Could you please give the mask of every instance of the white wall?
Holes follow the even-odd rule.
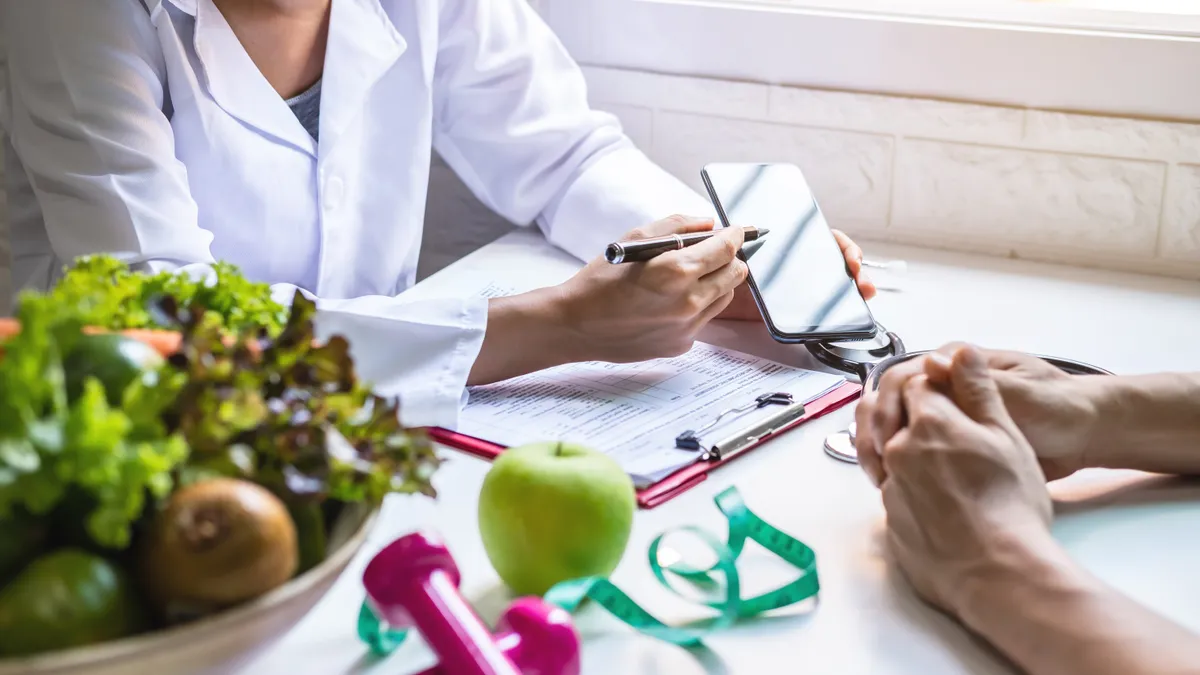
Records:
[[[789,87],[589,67],[586,71],[593,105],[618,115],[630,135],[658,162],[700,191],[699,171],[706,161],[787,161],[803,168],[831,222],[860,238],[886,240],[1200,279],[1200,125],[1059,113],[1051,111]]]

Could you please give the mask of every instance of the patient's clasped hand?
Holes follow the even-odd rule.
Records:
[[[856,443],[860,464],[879,488],[887,517],[887,538],[893,558],[920,596],[983,636],[1029,674],[1200,673],[1200,638],[1109,588],[1073,562],[1051,535],[1052,506],[1046,482],[1088,467],[1126,468],[1165,473],[1200,472],[1200,376],[1183,374],[1135,376],[1069,376],[1036,357],[954,344],[891,369],[858,405]]]

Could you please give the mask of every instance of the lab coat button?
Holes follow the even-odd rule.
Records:
[[[331,210],[337,208],[343,195],[343,183],[341,179],[337,177],[333,177],[327,183],[323,198],[325,210]]]

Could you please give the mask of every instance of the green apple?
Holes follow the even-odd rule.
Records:
[[[479,526],[485,550],[500,579],[519,595],[542,595],[554,585],[564,580],[593,575],[607,576],[619,565],[629,539],[637,500],[632,480],[612,458],[577,444],[549,442],[509,448],[495,460],[483,482],[479,502]]]

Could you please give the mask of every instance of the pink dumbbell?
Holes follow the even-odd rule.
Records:
[[[439,664],[423,675],[438,673],[458,675],[580,675],[580,641],[567,612],[536,597],[520,598],[507,609],[497,627],[497,635],[492,634],[459,592],[460,574],[450,553],[440,541],[428,534],[414,533],[396,540],[377,554],[364,571],[363,580],[369,602],[378,616],[392,628],[416,628],[439,657]]]

